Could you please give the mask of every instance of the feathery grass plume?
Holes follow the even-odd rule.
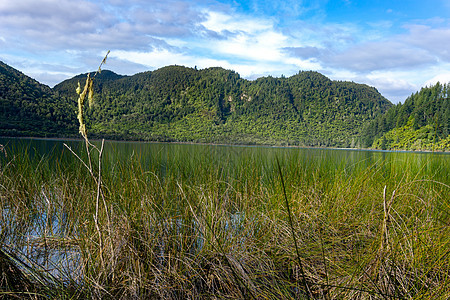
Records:
[[[94,92],[93,87],[93,81],[96,75],[101,72],[101,67],[105,62],[110,51],[108,51],[95,74],[91,77],[90,73],[87,74],[86,82],[82,92],[79,81],[76,91],[79,96],[78,99],[78,112],[77,116],[80,125],[79,130],[85,142],[87,157],[87,161],[85,161],[78,155],[66,144],[63,145],[86,167],[97,187],[97,192],[95,204],[95,214],[93,215],[93,219],[98,236],[98,243],[100,251],[100,261],[103,269],[105,269],[105,265],[103,249],[106,243],[99,222],[99,214],[100,204],[99,206],[100,197],[103,201],[104,209],[107,219],[108,232],[111,232],[111,222],[103,190],[101,171],[101,164],[104,146],[104,139],[102,139],[102,143],[100,149],[88,140],[84,115],[84,111],[86,96],[88,97],[89,106],[91,107],[93,103],[93,96]],[[93,167],[93,163],[91,157],[91,151],[95,149],[98,153],[98,161],[97,170]],[[112,245],[110,242],[111,249],[111,253],[113,253]]]
[[[90,107],[92,106],[94,101],[93,97],[94,93],[93,85],[93,81],[97,74],[101,73],[101,69],[102,65],[106,63],[106,59],[110,52],[110,50],[108,50],[107,54],[106,54],[93,77],[90,76],[90,73],[87,74],[86,82],[82,92],[81,90],[80,81],[76,89],[76,93],[79,95],[78,102],[78,112],[77,117],[80,124],[79,131],[85,140],[87,140],[87,135],[86,126],[84,118],[84,110],[86,95],[88,96],[88,102]]]
[[[90,80],[89,85],[89,89],[88,87],[89,92],[88,95],[88,99],[89,107],[92,107],[94,101],[93,98],[94,91],[93,90],[93,80]]]
[[[76,90],[76,91],[79,95],[78,100],[78,112],[77,117],[79,121],[80,126],[79,127],[79,131],[81,135],[82,135],[84,139],[87,139],[86,124],[85,126],[84,117],[84,111],[83,111],[85,103],[86,94],[87,94],[89,89],[92,85],[91,86],[92,79],[90,78],[90,74],[88,73],[83,91],[81,93],[80,84],[78,81],[78,86]]]
[[[7,157],[7,153],[4,145],[0,144],[0,153],[3,153],[5,157]]]
[[[110,50],[108,50],[99,67],[95,75],[94,74],[94,78],[97,73],[101,73],[101,66],[104,64],[106,64],[106,61],[108,54],[109,56]]]

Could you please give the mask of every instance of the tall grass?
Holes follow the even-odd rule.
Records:
[[[4,145],[9,156],[0,159],[1,257],[2,274],[10,267],[21,279],[14,285],[5,274],[0,281],[0,295],[42,298],[109,298],[113,299],[144,298],[182,299],[189,298],[345,299],[448,299],[450,295],[450,246],[448,157],[428,156],[422,160],[413,155],[393,154],[370,159],[357,159],[352,162],[335,160],[328,151],[264,150],[243,147],[177,146],[181,152],[167,145],[154,145],[154,151],[144,154],[136,150],[123,157],[124,150],[106,143],[102,173],[106,210],[99,210],[97,225],[92,217],[96,212],[97,184],[68,151],[59,147],[43,155],[30,148],[16,148],[12,143]],[[298,257],[292,236],[293,230],[298,242]],[[102,244],[98,237],[98,230],[102,233]],[[279,170],[274,157],[279,157]]]

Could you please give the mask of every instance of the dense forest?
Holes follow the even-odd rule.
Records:
[[[366,125],[363,131],[364,141],[363,146],[378,149],[407,150],[446,150],[450,149],[450,132],[449,128],[450,120],[450,84],[444,84],[438,83],[433,86],[423,88],[409,97],[402,103],[395,105],[384,114],[377,117]]]
[[[384,113],[392,104],[383,97],[372,87],[351,82],[341,82],[333,81],[316,72],[300,72],[294,76],[287,78],[264,77],[253,81],[243,79],[235,72],[219,68],[211,68],[200,70],[178,66],[168,66],[152,72],[146,72],[130,76],[120,76],[109,71],[103,71],[95,80],[95,104],[86,111],[90,133],[95,136],[124,139],[136,139],[162,141],[202,142],[251,144],[353,147],[358,146],[362,126],[369,120]],[[84,74],[56,85],[54,90],[68,102],[73,102],[77,99],[72,89],[87,76]]]
[[[238,73],[218,67],[201,69],[178,66],[169,66],[157,70],[140,73],[132,76],[122,76],[106,70],[97,75],[94,81],[94,104],[86,109],[88,132],[91,137],[130,140],[249,144],[313,146],[336,147],[361,147],[385,149],[444,149],[448,147],[449,104],[448,95],[449,85],[439,85],[425,88],[408,98],[404,104],[393,105],[373,87],[352,82],[333,81],[317,72],[303,70],[291,77],[263,77],[252,81],[241,78]],[[0,135],[15,136],[46,136],[71,137],[78,136],[76,114],[77,95],[75,89],[80,81],[82,86],[88,74],[82,74],[62,82],[52,89],[39,83],[7,65],[0,63]],[[408,133],[408,143],[400,136],[400,132]]]
[[[76,103],[70,103],[66,101],[67,99],[59,97],[51,88],[36,81],[0,61],[0,135],[15,136],[39,136],[46,137],[74,135],[77,129],[76,118],[74,114]]]

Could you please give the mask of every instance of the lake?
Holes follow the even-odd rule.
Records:
[[[175,172],[181,168],[186,169],[180,164],[197,165],[211,164],[219,168],[229,168],[228,174],[244,161],[250,161],[265,170],[272,169],[277,158],[281,162],[285,161],[290,163],[294,162],[319,169],[321,165],[348,171],[357,167],[366,167],[378,162],[393,164],[408,164],[413,168],[422,169],[431,176],[437,176],[436,180],[442,180],[448,184],[447,175],[450,165],[450,153],[380,151],[345,149],[336,149],[281,147],[243,146],[192,144],[157,143],[106,141],[104,153],[105,164],[126,161],[132,158],[137,158],[144,167],[156,164],[163,173],[168,171]],[[76,159],[63,144],[66,143],[78,153],[85,153],[84,142],[72,140],[67,141],[47,139],[0,138],[0,144],[4,145],[6,152],[12,155],[17,152],[26,152],[37,159],[47,156],[56,156],[74,160]],[[100,141],[93,142],[100,148]]]
[[[0,153],[1,244],[3,249],[17,253],[19,260],[27,261],[40,276],[54,276],[47,285],[56,284],[55,292],[72,295],[68,286],[76,286],[80,297],[106,296],[125,297],[187,298],[203,296],[289,298],[328,295],[332,298],[368,298],[372,295],[391,297],[414,297],[430,291],[442,297],[449,290],[450,204],[449,154],[351,150],[125,142],[106,141],[101,162],[101,181],[99,186],[98,153],[91,148],[92,175],[86,167],[90,165],[83,141],[0,138],[6,150]]]

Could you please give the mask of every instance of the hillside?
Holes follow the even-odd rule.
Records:
[[[215,67],[200,70],[179,66],[169,66],[157,70],[140,73],[132,76],[122,76],[106,70],[97,75],[94,82],[94,105],[86,109],[88,130],[90,137],[133,140],[250,144],[352,147],[361,146],[363,141],[362,130],[372,120],[383,115],[393,104],[381,96],[375,88],[351,82],[332,81],[318,72],[301,72],[288,78],[263,77],[253,81],[242,79],[236,72]],[[76,113],[77,96],[75,89],[79,82],[83,85],[87,74],[82,74],[56,85],[53,89],[43,85],[5,64],[0,63],[0,135],[15,136],[48,136],[59,137],[78,136]]]
[[[368,121],[385,112],[392,104],[383,97],[372,87],[351,82],[339,82],[331,80],[317,72],[300,72],[296,75],[288,78],[263,77],[253,81],[243,79],[235,72],[219,68],[211,68],[200,70],[178,66],[168,66],[155,71],[140,73],[133,76],[121,76],[105,70],[95,81],[95,105],[87,110],[90,135],[112,138],[169,141],[258,144],[353,147],[360,144],[362,127]],[[72,102],[76,101],[76,94],[72,91],[77,85],[78,80],[85,78],[86,73],[58,84],[54,89],[60,96]]]
[[[437,83],[436,85],[423,88],[406,99],[404,103],[394,106],[385,114],[379,116],[369,123],[363,131],[365,138],[363,146],[371,147],[377,149],[404,150],[450,150],[450,85]]]
[[[51,88],[36,81],[0,61],[0,135],[17,136],[67,136],[74,135],[76,131],[75,103],[68,102],[56,95]]]

